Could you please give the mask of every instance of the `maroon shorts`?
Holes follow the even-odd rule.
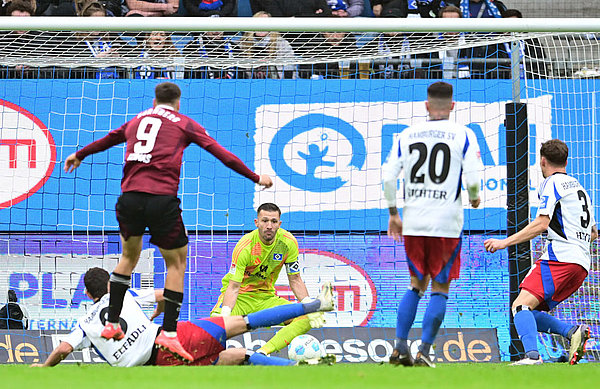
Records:
[[[538,260],[531,269],[520,285],[520,288],[525,289],[536,297],[540,303],[537,309],[547,311],[552,309],[561,302],[568,298],[579,289],[587,275],[587,270],[578,264],[554,261],[542,260]]]
[[[411,275],[415,276],[421,281],[425,275],[430,275],[433,280],[442,284],[448,283],[450,280],[459,278],[460,272],[460,262],[461,238],[428,237],[424,236],[404,236],[404,242],[407,259]]]
[[[194,321],[194,323],[186,321],[178,322],[177,329],[177,335],[182,346],[194,357],[194,361],[188,364],[199,366],[215,364],[219,357],[220,352],[225,350],[226,334],[223,317],[213,317]],[[183,365],[183,362],[175,358],[169,352],[158,349],[155,365],[164,366]]]

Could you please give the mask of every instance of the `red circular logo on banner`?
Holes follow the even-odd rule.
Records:
[[[56,146],[50,133],[42,121],[26,110],[8,101],[0,100],[0,121],[1,125],[0,140],[0,209],[6,208],[24,200],[35,193],[43,186],[50,176],[54,168],[56,160]]]

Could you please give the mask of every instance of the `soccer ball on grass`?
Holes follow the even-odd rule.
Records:
[[[323,347],[321,343],[314,337],[307,334],[302,335],[298,336],[292,340],[288,348],[288,357],[293,360],[298,361],[306,361],[306,360],[319,358],[325,356],[325,352]]]

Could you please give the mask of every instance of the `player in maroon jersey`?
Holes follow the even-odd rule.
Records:
[[[121,340],[124,336],[119,321],[124,296],[130,284],[131,274],[137,263],[142,249],[142,237],[147,226],[151,236],[150,242],[158,246],[165,261],[167,269],[164,293],[165,307],[163,330],[156,340],[158,346],[189,362],[194,358],[182,347],[177,337],[177,321],[183,298],[184,275],[186,264],[188,238],[181,216],[180,201],[177,196],[183,151],[191,143],[195,143],[212,154],[230,168],[266,188],[272,187],[272,179],[267,175],[258,175],[247,167],[241,160],[210,137],[202,126],[188,117],[179,113],[181,92],[178,86],[168,81],[156,86],[153,107],[141,112],[137,116],[120,127],[68,157],[65,162],[65,172],[71,172],[80,165],[82,160],[89,155],[103,151],[115,145],[127,142],[125,161],[121,186],[122,194],[115,205],[123,249],[121,259],[110,277],[110,300],[107,322],[102,334],[103,338]]]

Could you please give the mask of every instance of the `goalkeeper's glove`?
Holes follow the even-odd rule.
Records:
[[[232,315],[231,314],[232,309],[228,306],[223,306],[221,309],[221,313],[215,316],[227,317]]]
[[[307,314],[307,317],[309,321],[310,326],[313,328],[321,328],[325,325],[325,320],[323,312],[315,312]],[[303,303],[307,303],[313,301],[313,299],[307,296],[300,302]]]

